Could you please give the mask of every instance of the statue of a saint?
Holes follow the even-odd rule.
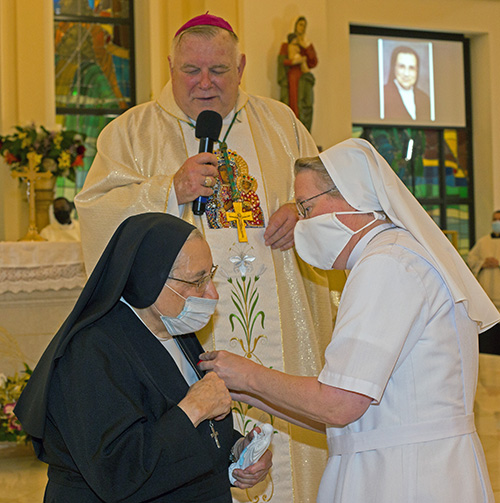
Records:
[[[278,58],[278,82],[281,88],[280,101],[290,106],[296,115],[309,131],[311,131],[314,99],[313,88],[316,79],[310,70],[316,66],[318,61],[314,47],[306,35],[307,19],[302,16],[296,20],[293,33],[288,34],[287,41],[282,44]]]

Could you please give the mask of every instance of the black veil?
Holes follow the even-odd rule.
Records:
[[[85,286],[73,309],[44,352],[16,406],[15,413],[27,433],[36,438],[43,438],[46,417],[47,399],[52,373],[57,360],[62,356],[69,341],[78,331],[105,316],[123,296],[128,303],[137,308],[145,308],[154,303],[167,279],[176,258],[185,242],[195,227],[179,218],[163,213],[145,213],[130,217],[123,222],[114,233]]]

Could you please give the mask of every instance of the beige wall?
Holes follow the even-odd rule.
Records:
[[[278,98],[279,90],[276,80],[276,58],[281,43],[290,31],[297,16],[304,15],[308,18],[308,34],[315,46],[320,63],[315,70],[315,113],[312,132],[318,144],[325,148],[350,136],[349,24],[462,33],[471,37],[473,125],[474,131],[473,144],[475,175],[476,219],[478,235],[488,232],[491,208],[500,206],[500,0],[382,0],[378,3],[371,0],[311,0],[307,2],[255,0],[141,0],[136,3],[138,90],[139,101],[145,101],[157,94],[169,76],[167,59],[170,42],[176,30],[185,20],[208,10],[213,14],[225,16],[239,34],[247,60],[243,86],[248,92]],[[3,134],[15,123],[32,120],[42,121],[47,124],[53,121],[53,90],[51,0],[0,0],[0,130]],[[11,182],[2,170],[0,181],[3,190],[0,196],[0,239],[15,239],[21,235],[23,211]],[[6,206],[13,217],[6,218]],[[15,211],[11,208],[17,204],[21,209]]]
[[[49,0],[0,0],[0,134],[10,133],[14,125],[35,122],[51,128],[55,126],[55,110],[53,54],[53,3]],[[28,226],[28,204],[23,200],[24,194],[17,181],[11,178],[9,171],[5,164],[0,159],[0,240],[16,240],[26,233]]]
[[[385,0],[378,2],[367,0],[310,0],[306,2],[271,2],[264,0],[240,1],[242,12],[239,28],[247,54],[246,87],[247,91],[278,97],[275,56],[280,43],[291,29],[293,20],[301,13],[308,18],[308,33],[316,48],[319,59],[318,67],[313,71],[316,77],[315,96],[315,113],[312,132],[318,144],[326,148],[351,135],[350,105],[349,24],[396,28],[402,28],[460,33],[471,37],[472,102],[473,106],[473,146],[475,177],[476,223],[478,236],[489,232],[492,207],[500,207],[500,2],[493,0]],[[263,33],[268,34],[263,42]]]

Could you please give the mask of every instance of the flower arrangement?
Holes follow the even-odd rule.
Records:
[[[33,124],[25,127],[16,126],[17,133],[0,137],[0,154],[13,171],[21,171],[31,163],[36,168],[42,172],[50,172],[56,177],[64,177],[74,182],[76,177],[76,168],[83,165],[83,159],[85,151],[84,141],[86,136],[71,130],[50,131],[42,126],[38,128]]]
[[[32,371],[27,364],[24,364],[25,370],[10,377],[6,377],[4,374],[0,374],[0,441],[15,441],[19,443],[28,441],[27,433],[23,431],[22,426],[13,412],[16,404],[32,373]]]

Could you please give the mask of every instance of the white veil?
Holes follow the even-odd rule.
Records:
[[[390,167],[385,160],[368,141],[360,139],[349,139],[330,148],[319,155],[321,160],[341,194],[350,205],[360,211],[384,211],[394,224],[409,231],[434,259],[436,269],[440,272],[456,303],[463,302],[470,318],[478,323],[480,333],[500,321],[500,315],[461,257],[444,234]]]

